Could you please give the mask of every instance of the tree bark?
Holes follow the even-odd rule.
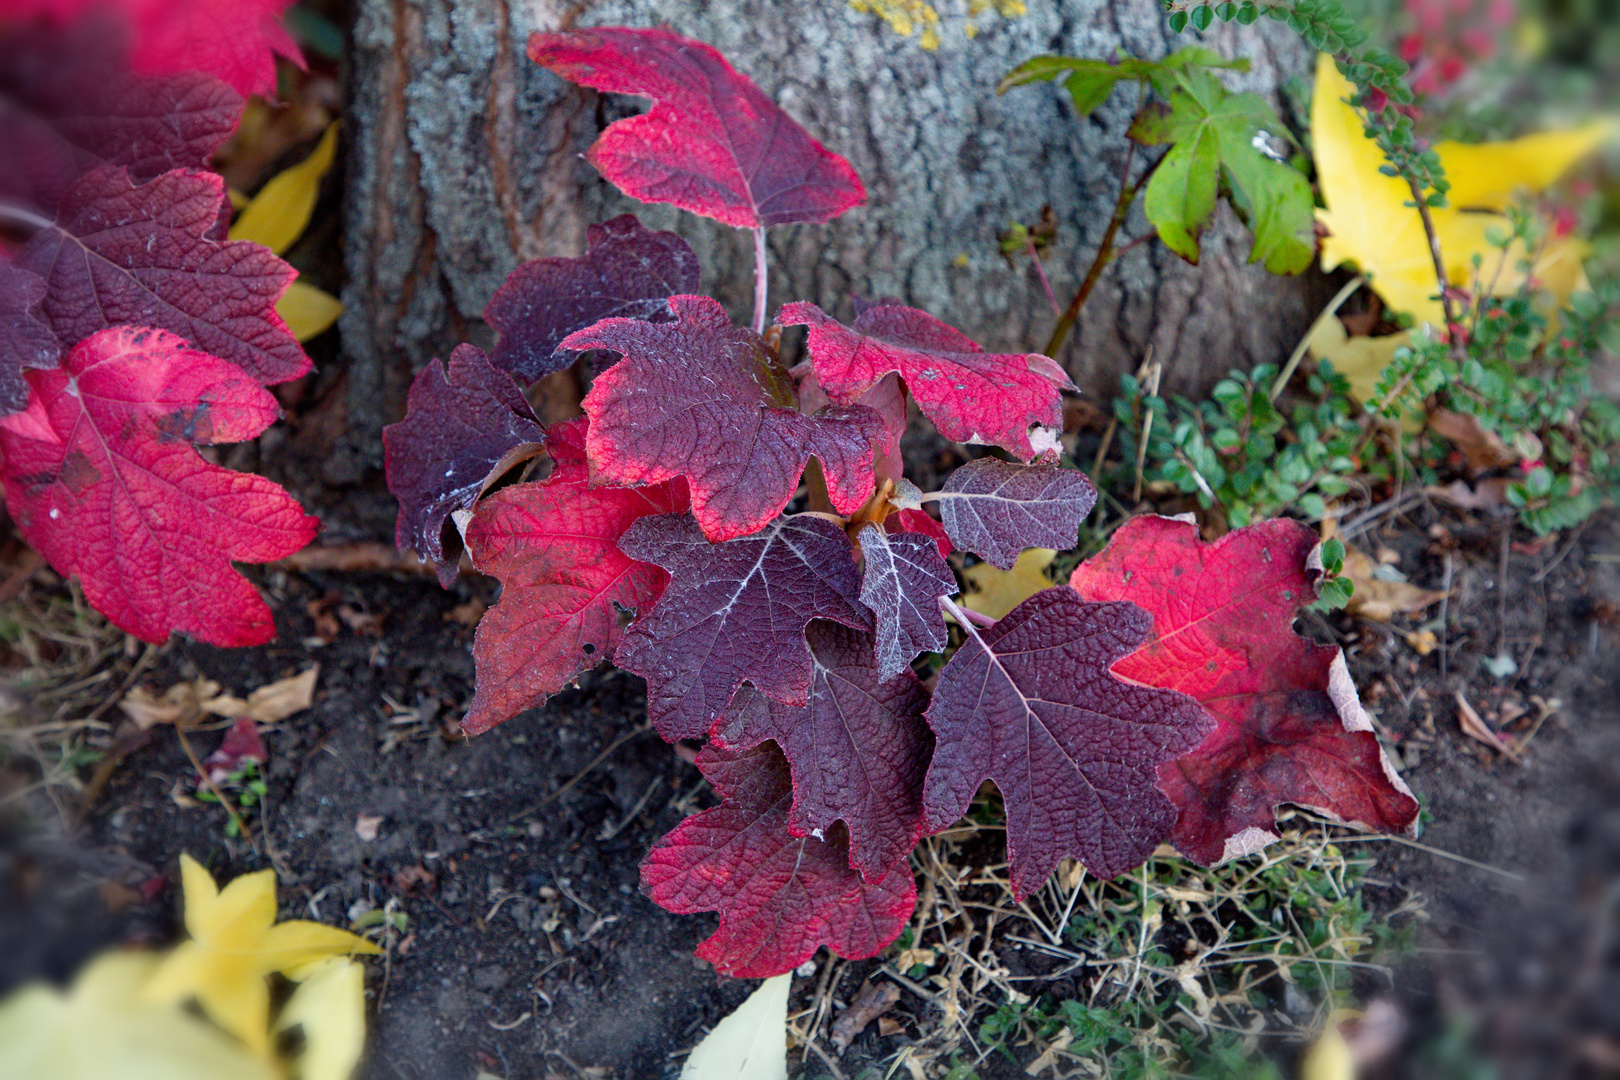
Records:
[[[1159,56],[1195,38],[1169,34],[1157,0],[1051,0],[1018,17],[980,16],[972,39],[962,32],[969,17],[948,14],[933,51],[840,1],[716,0],[684,9],[642,0],[589,0],[572,12],[558,0],[361,0],[355,29],[343,344],[350,365],[347,451],[329,464],[328,481],[353,481],[381,463],[380,428],[400,417],[412,373],[462,340],[489,344],[480,314],[497,286],[521,259],[582,253],[586,225],[626,211],[687,237],[703,262],[703,286],[745,322],[753,306],[750,235],[667,207],[636,203],[602,180],[580,156],[607,123],[646,104],[569,85],[526,59],[527,34],[564,25],[660,25],[711,44],[824,143],[850,160],[867,185],[868,203],[825,225],[791,225],[770,233],[770,304],[808,298],[839,318],[851,318],[851,294],[898,297],[961,329],[989,350],[1042,349],[1057,318],[1027,258],[1004,260],[996,238],[1012,221],[1034,222],[1050,204],[1059,228],[1044,265],[1063,305],[1079,285],[1113,209],[1137,90],[1127,86],[1091,116],[1078,122],[1064,92],[1045,84],[994,94],[1000,76],[1036,54]],[[1172,390],[1199,391],[1230,369],[1281,358],[1304,330],[1313,285],[1246,265],[1249,235],[1223,205],[1194,268],[1153,240],[1134,247],[1103,275],[1060,359],[1094,400],[1103,400],[1151,348]],[[1284,26],[1265,20],[1251,27],[1216,26],[1203,43],[1254,63],[1233,87],[1269,93],[1308,66],[1305,48]],[[1125,243],[1151,231],[1138,210],[1122,232]]]

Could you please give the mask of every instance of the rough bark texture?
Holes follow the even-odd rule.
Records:
[[[1027,258],[1011,265],[998,253],[997,234],[1013,221],[1033,222],[1048,203],[1058,215],[1059,233],[1045,267],[1063,303],[1077,286],[1112,211],[1135,97],[1131,88],[1078,124],[1065,95],[1047,84],[994,95],[1002,74],[1037,53],[1161,55],[1193,37],[1170,35],[1156,0],[1051,0],[1014,19],[981,14],[973,39],[961,32],[968,18],[948,14],[936,51],[837,1],[721,0],[675,7],[638,0],[586,0],[574,25],[667,25],[716,47],[828,146],[850,159],[868,186],[869,203],[824,226],[789,226],[770,234],[771,304],[808,298],[839,317],[851,317],[850,294],[895,295],[950,322],[990,349],[1040,349],[1056,320]],[[603,96],[565,83],[525,58],[528,33],[562,26],[567,4],[551,0],[361,0],[355,33],[344,347],[351,361],[349,451],[331,463],[328,480],[343,482],[380,463],[380,427],[399,417],[411,373],[461,340],[488,341],[479,314],[507,273],[523,258],[581,253],[587,224],[630,210],[651,227],[677,229],[702,259],[704,286],[742,320],[751,310],[752,252],[748,234],[621,196],[580,157],[606,123],[645,107],[636,99]],[[1151,346],[1173,389],[1200,390],[1231,367],[1279,359],[1305,327],[1308,283],[1277,278],[1245,264],[1250,237],[1223,206],[1198,267],[1188,266],[1154,241],[1137,246],[1104,275],[1061,359],[1087,390],[1105,395]],[[1205,42],[1254,64],[1233,86],[1267,92],[1307,67],[1305,48],[1282,26],[1265,21],[1252,27],[1216,26]],[[1149,230],[1137,212],[1123,239]]]

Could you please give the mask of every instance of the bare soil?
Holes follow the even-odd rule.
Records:
[[[421,574],[268,570],[260,577],[277,610],[277,643],[233,652],[175,640],[138,678],[156,689],[205,675],[238,694],[319,663],[315,705],[268,731],[267,799],[249,820],[258,846],[227,837],[224,811],[189,799],[191,766],[166,728],[120,761],[78,828],[74,798],[31,791],[0,808],[0,995],[29,977],[67,978],[91,951],[111,945],[171,940],[178,932],[177,856],[190,851],[223,878],[272,864],[279,872],[283,915],[343,923],[371,907],[405,913],[385,963],[371,964],[371,1041],[364,1077],[436,1080],[677,1076],[685,1052],[755,984],[718,977],[691,950],[713,928],[713,916],[672,917],[639,894],[638,863],[652,841],[710,798],[688,759],[645,728],[642,684],[630,675],[600,670],[544,706],[472,741],[453,733],[473,682],[468,607],[492,599],[488,583],[465,578],[448,593]],[[1314,628],[1341,638],[1366,699],[1426,811],[1422,842],[1448,856],[1377,840],[1376,902],[1392,904],[1409,890],[1427,899],[1421,952],[1396,972],[1393,987],[1368,987],[1396,1001],[1411,1024],[1403,1051],[1382,1069],[1385,1076],[1444,1076],[1420,1055],[1449,1025],[1464,1024],[1504,1077],[1597,1077],[1620,1071],[1620,562],[1620,513],[1542,545],[1491,520],[1469,520],[1422,505],[1362,541],[1392,548],[1415,583],[1452,587],[1441,648],[1419,657],[1397,628],[1336,616]],[[827,1049],[831,1020],[879,962],[829,965],[824,952],[814,977],[796,981],[795,1008],[833,1002],[818,1015],[817,1040],[843,1077],[886,1073],[902,1046],[940,1031],[941,1017],[908,989],[890,1015],[900,1023],[891,1035],[870,1027],[839,1057]],[[1459,690],[1488,722],[1524,708],[1504,734],[1522,740],[1540,713],[1532,698],[1558,702],[1514,761],[1465,736],[1457,724]],[[1022,1066],[992,1055],[977,1067],[981,1078],[1023,1075]],[[1506,650],[1518,672],[1498,679],[1482,665]],[[832,1076],[832,1063],[806,1052],[802,1076]],[[11,761],[0,794],[27,780]],[[198,732],[192,741],[206,755],[219,736]],[[133,664],[121,657],[115,687]]]

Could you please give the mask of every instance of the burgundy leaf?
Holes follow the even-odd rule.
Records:
[[[446,589],[455,581],[460,545],[446,554],[443,541],[444,526],[451,513],[471,507],[489,483],[521,461],[538,453],[546,434],[512,377],[494,367],[482,351],[465,343],[454,350],[447,368],[435,358],[417,376],[410,389],[405,419],[383,428],[388,486],[400,504],[396,528],[396,546],[435,562],[440,582]]]
[[[1020,465],[991,458],[979,458],[957,469],[936,496],[946,532],[955,546],[977,554],[1004,570],[1010,570],[1023,549],[1034,547],[1065,550],[1075,545],[1078,529],[1096,501],[1096,490],[1083,473],[1053,465]]]
[[[618,540],[639,517],[682,511],[688,502],[682,481],[640,488],[592,487],[584,454],[584,420],[555,425],[546,435],[546,446],[555,466],[547,480],[504,488],[479,503],[465,535],[474,566],[502,582],[501,599],[480,620],[474,644],[477,678],[475,697],[461,726],[469,734],[478,734],[543,701],[580,674],[616,656],[627,616],[650,609],[663,591],[669,576],[659,567],[631,559],[619,549]]]
[[[871,614],[859,601],[859,581],[851,542],[841,529],[824,519],[807,516],[777,518],[758,534],[711,544],[689,515],[670,515],[637,522],[626,531],[619,546],[631,558],[665,567],[673,578],[656,607],[632,624],[617,654],[618,666],[647,678],[649,717],[666,740],[706,737],[716,717],[745,680],[782,703],[804,705],[810,688],[814,662],[805,640],[805,630],[812,619],[824,619],[863,629],[872,628]]]
[[[1076,569],[1069,583],[1087,599],[1132,601],[1150,612],[1153,630],[1137,651],[1114,664],[1115,673],[1139,683],[1178,690],[1200,701],[1219,725],[1193,752],[1158,767],[1159,784],[1179,810],[1173,841],[1182,852],[1206,865],[1251,851],[1274,839],[1274,807],[1287,801],[1369,829],[1399,833],[1415,822],[1418,806],[1380,748],[1337,647],[1316,644],[1291,631],[1299,607],[1315,598],[1314,572],[1307,563],[1318,537],[1296,521],[1270,520],[1228,534],[1213,544],[1202,543],[1193,522],[1149,515],[1129,521],[1116,532],[1108,548]]]
[[[848,404],[885,375],[897,371],[921,409],[946,438],[959,442],[999,445],[1025,462],[1056,446],[1044,436],[1039,447],[1031,443],[1029,427],[1059,428],[1062,420],[1060,391],[1076,389],[1057,362],[1038,354],[988,354],[960,332],[917,309],[892,304],[868,308],[847,328],[809,302],[785,304],[778,316],[779,324],[809,326],[808,347],[816,376],[833,403]]]
[[[205,168],[237,125],[244,99],[225,83],[195,70],[159,77],[139,77],[127,71],[127,53],[115,24],[94,15],[61,26],[15,25],[0,31],[0,145],[8,149],[0,163],[0,199],[18,203],[49,217],[56,213],[59,198],[79,175],[104,165],[126,167],[136,181],[146,181],[175,168]]]
[[[849,864],[872,883],[903,867],[923,830],[921,790],[934,739],[921,717],[929,696],[909,670],[891,678],[881,674],[874,663],[871,634],[817,620],[805,634],[815,663],[807,703],[798,706],[779,703],[746,685],[739,689],[715,726],[715,738],[725,746],[739,749],[774,740],[792,766],[793,803],[787,824],[792,835],[825,837],[837,820],[845,822],[850,840]]]
[[[64,349],[110,325],[146,324],[174,332],[207,353],[235,363],[261,383],[271,384],[302,376],[311,364],[274,308],[297,272],[258,244],[208,239],[225,199],[223,180],[217,175],[175,169],[136,187],[124,169],[100,168],[76,182],[63,197],[56,225],[38,232],[17,252],[17,264],[46,279],[48,290],[41,311]]]
[[[23,370],[55,367],[61,351],[55,338],[34,311],[46,293],[45,283],[35,274],[13,266],[0,255],[0,417],[26,408],[29,389],[22,375]]]
[[[699,285],[698,259],[684,240],[674,232],[646,230],[633,215],[626,214],[587,229],[587,251],[583,257],[538,259],[519,265],[496,292],[483,315],[500,336],[491,358],[496,366],[531,381],[569,366],[579,353],[557,348],[562,339],[607,317],[623,317],[659,323],[671,319],[667,297],[695,292]]]
[[[531,35],[528,56],[568,80],[600,90],[652,98],[656,103],[648,113],[612,123],[586,154],[603,176],[633,197],[647,202],[666,202],[736,227],[759,228],[806,221],[826,221],[864,201],[865,190],[850,164],[821,145],[712,48],[662,29],[597,28]]]
[[[675,296],[668,300],[676,322],[653,324],[623,318],[609,319],[565,339],[563,348],[606,348],[622,353],[625,358],[597,378],[582,404],[591,421],[587,446],[590,462],[603,481],[645,485],[684,475],[691,487],[693,513],[710,539],[721,541],[755,532],[780,513],[798,485],[809,456],[820,459],[834,506],[846,515],[860,508],[873,492],[874,445],[884,440],[883,421],[867,407],[829,408],[807,418],[794,407],[792,384],[763,340],[751,330],[734,326],[719,303],[705,296]]]
[[[1171,832],[1176,811],[1154,785],[1155,766],[1191,749],[1213,726],[1201,707],[1182,694],[1127,684],[1109,673],[1109,665],[1132,650],[1150,628],[1146,613],[1127,603],[1087,603],[1070,589],[1056,588],[1037,593],[987,630],[974,630],[942,670],[927,717],[938,739],[925,790],[928,827],[937,832],[960,818],[984,779],[995,781],[1005,804],[1008,854],[1015,896],[1022,898],[1037,890],[1062,858],[1076,857],[1098,877],[1110,878],[1140,865]]]
[[[271,612],[252,585],[233,570],[231,561],[264,562],[284,557],[311,541],[318,526],[283,489],[264,478],[219,467],[204,460],[191,445],[235,442],[255,437],[279,412],[275,398],[234,365],[195,350],[165,331],[123,326],[99,332],[75,347],[56,370],[27,372],[32,397],[26,410],[0,419],[0,460],[7,507],[24,537],[61,575],[79,577],[88,600],[116,625],[147,642],[162,643],[173,629],[191,633],[207,643],[230,646],[264,644],[275,634]]]
[[[915,881],[905,866],[871,883],[850,867],[848,841],[836,825],[826,839],[793,836],[787,828],[792,794],[787,763],[778,749],[767,744],[747,752],[707,747],[698,756],[698,766],[725,800],[722,805],[690,817],[655,845],[642,865],[642,888],[654,902],[675,913],[720,912],[719,928],[695,950],[722,974],[742,978],[767,978],[796,968],[824,945],[845,958],[860,959],[874,955],[899,936],[916,905]]]
[[[865,563],[860,599],[875,614],[875,651],[881,678],[887,679],[908,670],[911,662],[920,652],[943,652],[949,640],[937,598],[958,592],[956,577],[942,557],[934,539],[917,533],[889,534],[869,524],[860,531],[859,540]]]
[[[904,462],[899,445],[907,427],[908,397],[898,377],[891,374],[870,387],[850,404],[867,407],[878,413],[884,424],[885,438],[878,447],[874,467],[875,479],[897,481],[904,475]],[[795,366],[792,373],[798,382],[798,404],[801,412],[813,414],[833,404],[819,384],[808,364]]]

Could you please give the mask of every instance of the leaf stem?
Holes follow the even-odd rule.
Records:
[[[1045,271],[1033,238],[1028,238],[1026,242],[1026,247],[1040,282],[1054,314],[1061,316],[1062,310],[1057,300],[1049,279]]]
[[[1436,274],[1440,300],[1446,325],[1448,350],[1453,360],[1460,365],[1467,360],[1466,349],[1461,340],[1459,332],[1461,328],[1451,295],[1439,238],[1428,203],[1417,180],[1409,175],[1405,175],[1424,228],[1430,254]]]
[[[755,270],[754,310],[754,329],[756,333],[763,334],[765,326],[768,286],[768,275],[766,241],[766,228],[763,226],[753,227]]]
[[[1366,282],[1365,276],[1358,275],[1349,282],[1336,294],[1302,337],[1269,392],[1268,399],[1273,402],[1286,386],[1308,350],[1312,332],[1321,319],[1332,317],[1348,298]]]
[[[43,230],[53,228],[56,223],[22,207],[0,202],[0,220],[9,220],[32,228],[36,230]]]
[[[1052,356],[1061,348],[1078,317],[1079,312],[1093,290],[1103,271],[1115,255],[1114,242],[1138,194],[1164,159],[1164,155],[1152,163],[1133,184],[1129,178],[1135,150],[1135,142],[1128,142],[1124,165],[1121,171],[1121,185],[1112,216],[1107,226],[1098,250],[1078,291],[1056,326],[1044,350],[1045,355]]]
[[[989,649],[977,632],[976,627],[988,628],[994,626],[996,621],[981,613],[972,611],[959,606],[946,596],[940,596],[939,600],[940,606],[957,621],[978,644],[988,653]]]

